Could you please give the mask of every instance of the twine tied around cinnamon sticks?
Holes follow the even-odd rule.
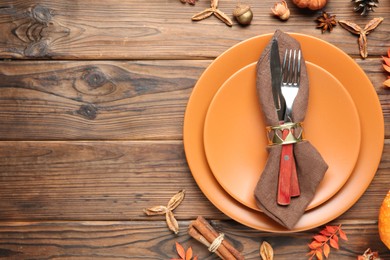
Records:
[[[214,252],[216,254],[222,259],[235,259],[240,260],[244,258],[237,249],[236,249],[225,239],[225,235],[222,233],[218,233],[202,216],[198,216],[197,219],[191,222],[188,229],[188,234],[195,239],[204,245],[207,246],[210,252]]]

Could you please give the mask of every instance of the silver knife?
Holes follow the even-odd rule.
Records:
[[[280,60],[279,50],[278,43],[277,39],[273,38],[271,46],[270,59],[270,65],[272,84],[272,89],[274,104],[278,115],[279,121],[283,121],[284,120],[285,110],[285,101],[283,96],[281,92],[281,88],[282,74]]]

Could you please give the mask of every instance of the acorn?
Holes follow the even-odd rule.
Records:
[[[233,15],[239,24],[244,25],[249,25],[251,22],[253,18],[253,14],[251,9],[250,6],[242,4],[238,4],[234,10],[233,13]]]

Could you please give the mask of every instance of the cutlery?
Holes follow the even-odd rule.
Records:
[[[296,78],[296,73],[298,69],[295,65],[295,60],[291,61],[291,53],[289,57],[286,52],[283,63],[283,68],[281,68],[279,50],[277,39],[273,39],[271,46],[270,59],[270,64],[272,83],[272,90],[274,103],[280,123],[291,122],[291,116],[292,104],[295,98],[294,92],[295,88],[290,88],[291,83],[290,81]],[[293,155],[293,147],[291,143],[283,145],[280,161],[280,165],[278,183],[278,191],[277,202],[281,205],[289,205],[291,196],[299,196],[300,192],[296,170],[295,161]],[[281,134],[283,140],[288,136],[289,131],[284,129],[282,133],[275,132],[275,135]],[[288,100],[284,97],[284,93],[287,96]],[[296,58],[296,53],[294,52],[294,58]]]

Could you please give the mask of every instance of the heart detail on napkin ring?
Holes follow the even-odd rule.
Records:
[[[273,126],[267,126],[266,128],[268,141],[268,145],[270,146],[277,145],[281,145],[292,144],[303,141],[304,140],[303,135],[303,124],[302,122],[292,123],[294,122],[289,122],[281,125]],[[283,134],[286,130],[288,135],[284,138],[283,139]]]

